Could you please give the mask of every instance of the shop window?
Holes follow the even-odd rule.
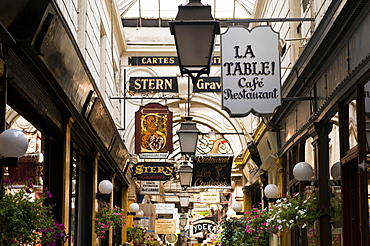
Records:
[[[349,123],[348,127],[349,137],[349,148],[351,149],[356,146],[357,146],[358,142],[357,129],[357,119],[356,104],[356,100],[352,100],[349,104],[348,111]]]
[[[70,187],[70,245],[87,245],[91,244],[91,228],[91,223],[86,223],[86,221],[91,221],[91,217],[92,211],[91,205],[92,203],[89,194],[91,194],[91,188],[90,181],[88,177],[88,167],[86,161],[84,157],[78,149],[74,149],[72,153],[71,167],[70,174],[71,172]]]

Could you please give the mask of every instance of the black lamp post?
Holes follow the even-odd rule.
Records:
[[[174,21],[169,22],[171,34],[174,35],[181,74],[187,74],[192,78],[192,82],[196,83],[201,74],[209,74],[216,34],[220,34],[220,23],[214,20],[211,13],[211,5],[203,5],[200,0],[190,0],[188,4],[178,6],[179,11]]]

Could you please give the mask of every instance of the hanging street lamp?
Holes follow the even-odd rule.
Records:
[[[192,117],[186,115],[185,120],[185,121],[181,123],[180,129],[176,132],[179,138],[181,153],[190,156],[194,155],[196,151],[198,136],[200,133],[196,126],[196,123],[192,121]]]
[[[192,82],[196,83],[201,74],[205,74],[209,75],[215,41],[215,35],[220,33],[220,23],[213,18],[211,12],[211,5],[203,5],[200,0],[190,0],[188,4],[178,6],[178,13],[174,21],[169,22],[171,34],[174,35],[181,75],[187,74],[192,78]]]
[[[184,189],[191,186],[192,176],[192,167],[188,164],[182,164],[179,168],[177,172],[178,172],[180,184]]]

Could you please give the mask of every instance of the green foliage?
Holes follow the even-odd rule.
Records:
[[[304,221],[302,225],[303,228],[312,227],[315,221],[322,216],[328,213],[327,209],[320,207],[316,193],[311,192],[307,191],[302,198],[298,193],[291,196],[289,194],[285,197],[278,200],[276,202],[271,208],[269,212],[270,212],[271,216],[267,221],[267,225],[278,228],[280,231],[284,228],[291,228],[294,226],[298,225],[300,221]]]
[[[263,223],[264,210],[260,210],[256,209],[258,210],[253,210],[249,215],[243,216],[239,218],[231,217],[224,217],[221,222],[221,226],[222,230],[221,235],[221,242],[222,242],[229,246],[261,246],[268,245],[269,241],[269,234],[266,230],[266,228],[261,229],[258,225]],[[253,230],[253,226],[256,226]]]
[[[133,227],[128,227],[127,230],[127,238],[128,242],[132,242],[135,245],[141,245],[158,246],[160,245],[158,241],[156,240],[151,236],[147,234],[144,228],[135,226]]]
[[[39,244],[48,245],[56,245],[57,241],[65,242],[68,237],[65,232],[64,224],[59,224],[53,217],[52,210],[52,206],[48,206],[44,205],[44,202],[47,197],[53,197],[45,188],[46,192],[39,198],[34,197],[35,190],[33,184],[29,182],[29,178],[25,178],[25,185],[15,192],[7,188],[14,181],[10,179],[4,180],[4,186],[1,192],[0,203],[0,245],[35,245]]]
[[[95,232],[98,236],[100,238],[105,238],[106,233],[109,229],[111,227],[115,228],[116,227],[124,227],[126,223],[124,219],[123,213],[123,209],[117,206],[112,207],[110,203],[103,202],[99,207],[95,217]]]

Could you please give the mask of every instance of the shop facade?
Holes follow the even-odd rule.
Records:
[[[0,36],[2,68],[4,72],[1,77],[2,89],[1,101],[2,109],[1,121],[4,128],[18,127],[24,130],[18,120],[23,119],[27,126],[38,133],[39,151],[45,157],[40,165],[39,178],[43,188],[46,188],[54,195],[47,200],[48,204],[55,205],[54,210],[55,218],[64,224],[69,235],[68,245],[95,245],[94,218],[97,205],[101,201],[98,190],[98,183],[103,180],[110,180],[114,186],[114,190],[108,201],[127,210],[127,197],[129,178],[125,176],[129,162],[129,155],[117,129],[115,121],[97,85],[97,81],[87,63],[60,8],[62,6],[53,1],[24,1],[17,5],[10,1],[4,1],[0,4],[2,10],[0,16],[1,32]],[[121,229],[115,233],[111,232],[108,238],[101,241],[102,245],[120,244],[126,238]],[[5,176],[9,175],[9,170],[5,168]]]
[[[366,85],[370,79],[369,66],[370,47],[367,41],[369,36],[370,5],[364,1],[333,1],[327,5],[321,5],[325,12],[321,15],[308,40],[304,36],[304,24],[299,22],[294,31],[302,31],[301,45],[305,46],[286,75],[282,87],[282,104],[265,123],[266,134],[270,132],[276,133],[277,152],[275,162],[276,169],[268,173],[268,183],[273,183],[279,186],[281,195],[288,193],[304,192],[304,188],[314,186],[318,195],[320,206],[328,208],[334,207],[334,197],[341,197],[342,225],[339,230],[333,224],[333,217],[329,214],[323,216],[316,222],[313,232],[305,229],[293,228],[280,235],[280,245],[369,245],[369,217],[368,164],[367,114],[367,92]],[[307,162],[314,168],[314,177],[307,182],[299,182],[293,175],[293,168],[299,162]],[[319,18],[317,5],[301,3],[300,8],[306,7],[305,17]],[[340,161],[341,171],[341,180],[334,180],[331,168]],[[289,51],[296,46],[287,43],[285,47]],[[314,13],[318,15],[311,16],[307,13]],[[291,42],[297,42],[297,37]],[[260,137],[261,143],[264,137]]]

